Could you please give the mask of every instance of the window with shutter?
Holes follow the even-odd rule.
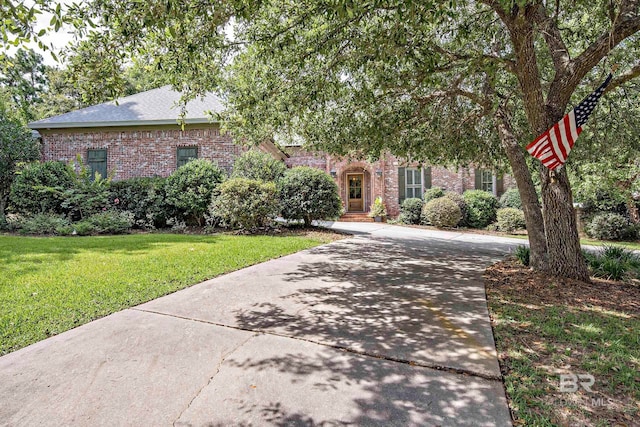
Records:
[[[87,153],[87,164],[91,172],[91,180],[95,180],[97,174],[99,174],[102,179],[107,177],[107,149],[89,149]]]
[[[178,168],[182,166],[192,160],[198,158],[198,147],[177,147],[177,166]]]
[[[421,168],[405,168],[405,198],[422,198],[423,192],[423,173]]]

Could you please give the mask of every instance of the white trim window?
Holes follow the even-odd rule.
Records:
[[[422,199],[424,191],[423,190],[423,177],[422,168],[405,168],[405,198],[418,198]]]
[[[497,179],[495,175],[490,171],[481,171],[481,189],[495,195],[497,194]]]

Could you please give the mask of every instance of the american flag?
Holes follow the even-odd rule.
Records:
[[[592,93],[583,100],[570,112],[561,120],[531,143],[526,148],[529,153],[534,157],[538,159],[547,167],[552,170],[565,163],[570,152],[576,140],[582,131],[582,127],[586,122],[606,88],[612,79],[612,74],[610,73],[605,81]]]

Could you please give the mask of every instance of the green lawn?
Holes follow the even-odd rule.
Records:
[[[50,237],[40,238],[0,235],[0,355],[7,353],[114,312],[145,302],[227,272],[324,243],[330,239],[318,233],[311,236],[259,236],[148,234],[96,237]]]

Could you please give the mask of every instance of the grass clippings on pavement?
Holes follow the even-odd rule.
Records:
[[[489,308],[504,382],[515,425],[557,426],[636,426],[640,417],[640,288],[636,285],[594,279],[593,283],[556,278],[533,272],[513,259],[496,264],[486,270],[485,281]],[[590,375],[595,381],[590,388]],[[560,375],[565,375],[562,385]]]
[[[338,239],[345,236],[321,229],[286,230],[279,235],[244,236],[232,235],[189,235],[157,233],[91,237],[28,237],[9,235],[0,235],[0,336],[0,355],[10,352],[120,310],[137,305],[222,274]]]

